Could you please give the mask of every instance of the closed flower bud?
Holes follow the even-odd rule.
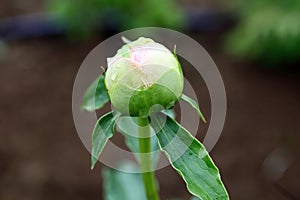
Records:
[[[149,112],[155,112],[163,109],[167,109],[173,107],[175,103],[182,94],[183,86],[183,76],[180,64],[174,54],[161,44],[155,42],[151,39],[142,37],[137,40],[128,43],[121,48],[114,57],[106,59],[108,66],[105,79],[105,83],[113,106],[124,115],[139,116],[146,116],[150,114]]]

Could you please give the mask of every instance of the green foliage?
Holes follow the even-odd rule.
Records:
[[[152,118],[152,127],[156,133],[155,135],[152,129],[150,142],[152,154],[152,158],[155,164],[159,157],[157,150],[158,148],[165,153],[169,159],[172,166],[182,177],[186,183],[189,191],[194,195],[204,200],[217,199],[229,199],[227,192],[221,180],[219,172],[202,144],[185,129],[173,119],[174,113],[170,111],[163,111]],[[120,117],[121,114],[116,111],[112,111],[99,119],[96,124],[93,132],[92,145],[92,168],[94,167],[107,141],[113,136],[115,123],[117,122],[118,130],[123,133],[126,139],[126,143],[132,152],[139,153],[139,144],[137,118],[126,116]],[[130,178],[130,174],[125,174],[121,172],[115,172],[107,170],[104,175],[107,183],[105,187],[106,193],[106,199],[110,200],[117,199],[123,195],[130,197],[130,189],[121,187],[113,193],[111,191],[116,182],[120,181],[121,183]],[[95,98],[92,94],[90,88],[95,88],[96,83],[101,83],[102,76],[97,79],[87,91],[84,99],[86,108],[93,108],[95,105]],[[188,97],[183,95],[182,99],[191,104],[202,117],[203,116],[195,101]],[[107,96],[105,88],[99,87],[99,94],[103,97]],[[140,178],[135,177],[133,181],[137,182]],[[164,122],[163,114],[167,120]]]
[[[66,0],[62,1],[58,0],[48,0],[47,10],[55,14],[62,23],[66,25],[72,35],[76,37],[88,37],[95,29],[95,27],[100,27],[101,23],[105,20],[113,25],[117,25],[122,30],[139,27],[150,26],[158,26],[172,28],[181,28],[183,21],[183,16],[181,11],[176,3],[176,0],[163,0],[165,1],[157,0],[138,1],[120,0]],[[105,19],[106,16],[110,19]]]
[[[235,0],[234,5],[240,19],[239,23],[229,35],[226,42],[226,49],[237,56],[262,61],[272,66],[278,64],[298,62],[300,58],[300,0],[255,0],[251,1],[241,0]]]
[[[174,110],[175,109],[170,109],[166,110],[162,110],[161,112],[166,115],[173,119],[177,118],[176,117],[176,114]]]
[[[85,94],[83,98],[82,108],[85,110],[90,111],[94,111],[94,110],[102,108],[109,100],[109,98],[104,82],[105,77],[103,74],[98,78],[90,85]]]
[[[138,170],[138,166],[137,168],[133,163],[128,162],[120,164],[117,169],[124,170],[120,171],[109,168],[103,168],[102,173],[104,180],[103,184],[104,196],[104,200],[147,200],[145,194],[145,190],[143,184],[142,177],[140,173],[129,173],[122,171],[132,171]],[[192,196],[190,200],[201,200],[198,198]],[[180,198],[173,198],[169,200],[185,200]]]
[[[144,188],[141,174],[137,173],[128,173],[107,168],[103,168],[104,185],[104,199],[107,200],[147,200],[145,193],[145,189]],[[123,163],[123,164],[119,166],[119,169],[126,171],[133,171],[138,168],[134,164],[130,163]]]
[[[223,184],[222,183],[218,169],[215,165],[202,144],[185,129],[173,119],[167,116],[166,118],[159,114],[152,118],[152,125],[155,131],[162,151],[164,151],[173,167],[182,177],[186,183],[189,191],[194,195],[204,200],[217,199],[230,199]]]
[[[104,147],[108,140],[109,139],[113,136],[114,132],[114,126],[116,121],[120,115],[116,112],[112,111],[101,117],[97,122],[94,129],[92,137],[92,147],[91,164],[91,168],[93,169]]]
[[[139,153],[139,146],[138,125],[138,121],[137,117],[133,117],[124,116],[120,117],[117,123],[117,130],[124,135],[125,139],[125,143],[128,148],[133,152],[135,153]],[[160,156],[160,154],[158,142],[156,136],[155,138],[155,133],[153,129],[152,128],[150,131],[151,139],[150,137],[151,142],[151,150],[153,166],[156,166],[156,164]],[[136,155],[136,158],[139,162],[139,156]]]
[[[180,124],[175,121],[175,114],[173,110],[161,110],[161,109],[149,116],[139,116],[138,118],[130,116],[123,116],[119,111],[112,111],[102,116],[97,122],[94,129],[92,139],[92,156],[91,160],[92,164],[91,168],[94,167],[107,141],[113,136],[116,122],[118,129],[125,137],[126,143],[130,150],[135,153],[139,153],[137,158],[139,162],[142,174],[128,174],[108,169],[104,170],[105,186],[105,199],[108,200],[122,199],[127,200],[142,200],[146,199],[150,200],[159,199],[158,195],[153,171],[153,167],[159,158],[159,151],[165,152],[172,166],[184,180],[190,193],[201,199],[206,200],[218,199],[223,200],[230,199],[220,177],[220,173],[202,144],[185,129]],[[105,75],[101,75],[88,89],[83,99],[83,107],[85,110],[92,111],[102,107],[109,100],[106,88],[107,84],[104,84]],[[189,103],[197,112],[202,119],[205,120],[198,106],[194,100],[182,94],[181,99]],[[154,91],[151,95],[157,95]],[[129,164],[128,167],[133,167]]]
[[[200,109],[198,105],[194,100],[187,96],[183,94],[182,93],[181,99],[185,101],[191,105],[197,112],[203,122],[206,123],[206,120]]]

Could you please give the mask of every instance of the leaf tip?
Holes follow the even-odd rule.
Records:
[[[95,161],[94,157],[92,157],[91,165],[90,169],[93,170],[96,164],[96,159]]]
[[[100,67],[103,72],[104,77],[105,75],[105,68],[102,66],[100,66]]]
[[[202,116],[201,119],[203,122],[203,123],[207,124],[207,122],[204,116]]]
[[[128,44],[132,42],[132,41],[127,38],[124,36],[122,36],[121,39],[125,44]]]
[[[90,107],[87,105],[83,103],[80,107],[80,111],[86,111],[91,112],[95,110],[96,109],[94,109],[91,107]]]

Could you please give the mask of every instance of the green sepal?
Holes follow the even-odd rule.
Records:
[[[108,95],[104,81],[105,80],[105,76],[106,75],[102,74],[89,86],[85,93],[83,97],[82,109],[89,111],[93,111],[101,108],[110,100]]]
[[[200,118],[204,123],[208,123],[207,122],[198,105],[194,100],[187,96],[183,94],[182,93],[181,100],[183,100],[190,104],[197,112],[200,117]]]

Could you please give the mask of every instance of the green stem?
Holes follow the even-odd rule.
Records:
[[[159,196],[157,190],[157,188],[155,182],[155,176],[154,176],[152,160],[151,155],[151,147],[150,128],[149,121],[148,117],[139,117],[138,120],[139,130],[138,128],[139,137],[139,141],[140,161],[140,165],[142,173],[143,180],[147,198],[149,200],[159,200]]]

